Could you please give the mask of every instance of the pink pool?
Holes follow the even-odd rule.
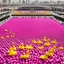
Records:
[[[2,31],[5,29],[9,29],[7,30],[15,32],[17,37],[19,36],[20,37],[28,37],[32,38],[39,37],[40,38],[41,36],[41,38],[45,36],[52,39],[57,39],[58,41],[62,40],[63,42],[64,38],[64,35],[63,37],[64,33],[64,27],[57,22],[53,19],[45,18],[44,19],[40,18],[41,19],[35,18],[31,18],[33,19],[27,18],[24,19],[20,18],[14,18],[12,19],[11,19],[6,23],[0,27],[0,35],[4,35],[6,34]]]
[[[30,59],[26,60],[20,60],[19,57],[21,55],[17,54],[19,55],[12,57],[7,56],[6,53],[10,46],[11,46],[11,42],[14,41],[16,46],[20,45],[19,44],[18,39],[25,43],[26,44],[31,44],[31,41],[29,40],[34,39],[38,39],[36,38],[42,39],[44,36],[51,39],[52,40],[57,39],[58,44],[56,45],[60,46],[58,45],[64,46],[64,42],[63,44],[64,40],[64,26],[61,25],[53,19],[47,18],[42,19],[44,18],[13,18],[11,19],[6,23],[1,26],[0,27],[0,36],[3,36],[6,37],[4,36],[9,35],[9,33],[5,33],[4,30],[5,29],[6,29],[15,33],[15,38],[13,39],[9,38],[11,39],[8,39],[0,40],[0,48],[1,46],[0,53],[1,54],[0,57],[1,59],[0,64],[5,64],[5,62],[9,64],[15,64],[13,63],[18,64],[62,64],[63,61],[64,63],[63,54],[64,56],[64,51],[56,51],[56,52],[52,58],[48,58],[50,59],[45,61],[38,58],[39,56],[37,55],[43,54],[46,50],[48,48],[46,48],[42,51],[38,51],[36,47],[38,46],[36,45],[34,50],[32,52],[32,57]],[[18,52],[20,53],[22,52],[19,52],[19,49]],[[57,59],[58,57],[58,61]]]

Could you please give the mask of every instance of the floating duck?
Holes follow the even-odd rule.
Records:
[[[57,48],[60,50],[64,50],[64,48],[61,46]]]
[[[26,54],[30,54],[30,51],[28,50],[27,49]]]
[[[38,40],[37,44],[42,44],[42,41],[40,40]]]
[[[57,42],[56,39],[53,41],[51,42],[54,44],[58,43]]]
[[[8,55],[11,56],[13,56],[17,54],[16,47],[14,46],[14,42],[12,42],[12,45],[8,51]]]
[[[7,28],[6,30],[5,28],[4,32],[8,32]]]
[[[56,49],[56,46],[55,45],[51,48]]]
[[[44,46],[50,46],[50,43],[45,43]]]
[[[45,60],[49,59],[48,58],[48,56],[46,55],[42,55],[41,54],[40,59]]]
[[[30,57],[29,51],[26,51],[26,54],[20,56],[20,59],[29,59]]]
[[[9,36],[6,36],[6,38],[9,38]]]
[[[21,54],[20,59],[29,59],[30,55],[28,54],[29,55],[25,54],[23,55],[22,56]]]
[[[28,50],[33,50],[33,46],[29,45],[28,44],[25,48]]]
[[[21,50],[25,49],[24,43],[21,43],[21,45],[19,45],[19,49]]]
[[[52,57],[53,55],[54,54],[50,52],[46,52],[45,55],[47,55],[49,58],[49,56]]]
[[[56,51],[56,46],[54,46],[48,51],[52,53]]]
[[[3,37],[2,35],[0,38],[3,39],[5,38]]]
[[[37,41],[36,40],[32,40],[32,43],[37,44]]]
[[[44,46],[39,46],[38,49],[40,50],[44,49]]]
[[[16,51],[16,48],[13,41],[12,44],[12,45],[9,50],[13,50]]]
[[[51,42],[50,38],[48,38],[47,43],[50,43]]]
[[[9,50],[8,53],[9,56],[15,56],[17,53],[17,51],[11,50]]]
[[[46,42],[46,37],[44,37],[43,40],[43,42]]]
[[[13,45],[9,48],[15,51],[16,49],[17,48]]]

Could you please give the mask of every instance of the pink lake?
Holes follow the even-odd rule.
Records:
[[[45,36],[52,39],[57,39],[59,41],[63,41],[64,39],[64,26],[63,26],[57,22],[53,19],[47,18],[14,18],[10,19],[7,23],[3,24],[0,28],[0,35],[4,35],[3,36],[5,35],[4,30],[4,29],[8,29],[8,30],[16,33],[16,37],[24,37],[37,38],[35,37],[39,38],[43,38]]]

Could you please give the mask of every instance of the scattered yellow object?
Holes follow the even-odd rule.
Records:
[[[42,41],[40,40],[39,39],[37,43],[39,44],[42,44]]]
[[[12,42],[12,46],[9,48],[8,53],[9,56],[13,56],[17,54],[16,48],[14,44],[14,42]]]
[[[9,50],[8,53],[9,56],[13,56],[17,54],[17,51],[11,50]]]
[[[9,38],[9,36],[6,36],[6,38]]]
[[[53,57],[53,53],[49,52],[47,52],[44,54],[51,57],[52,55]]]
[[[3,39],[5,38],[3,37],[2,35],[0,38]]]
[[[30,57],[30,55],[28,54],[23,54],[25,55],[21,55],[20,58],[21,59],[29,59]]]
[[[21,50],[25,49],[25,47],[23,43],[22,42],[20,46],[19,44],[19,49]]]
[[[56,46],[54,46],[48,51],[52,53],[55,52],[56,48]]]
[[[43,39],[43,42],[46,42],[47,41],[45,36]]]
[[[48,56],[46,55],[42,55],[41,54],[40,59],[47,60],[48,58]]]
[[[44,46],[50,46],[50,43],[45,43]]]
[[[11,49],[15,51],[16,49],[16,48],[13,44],[10,48],[11,51]]]
[[[29,50],[33,50],[33,46],[29,45],[28,44],[25,48]]]
[[[8,32],[8,30],[6,29],[3,31]]]
[[[50,38],[48,38],[47,43],[50,43],[51,42]]]
[[[30,54],[29,50],[27,50],[26,53],[27,55]]]
[[[39,46],[38,49],[41,50],[45,47],[43,46]]]
[[[16,48],[13,41],[12,44],[12,45],[9,50],[13,50],[16,51]]]
[[[26,52],[26,54],[20,56],[20,59],[29,59],[30,58],[30,54],[28,49]]]
[[[57,48],[60,50],[63,50],[64,48],[62,46]]]
[[[51,42],[54,44],[58,43],[57,42],[56,39],[53,41]]]
[[[36,40],[32,40],[32,43],[37,44]]]

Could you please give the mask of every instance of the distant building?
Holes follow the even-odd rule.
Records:
[[[25,2],[27,5],[30,1],[31,0],[25,0]]]
[[[62,4],[64,4],[64,1],[62,1]]]
[[[43,4],[49,4],[49,1],[43,1]]]
[[[8,0],[8,3],[11,4],[11,0]]]
[[[7,3],[7,0],[2,0],[2,3],[5,4]]]
[[[25,0],[22,0],[22,3],[25,3]]]
[[[61,0],[57,1],[57,4],[61,4],[61,1],[59,1]]]
[[[19,0],[19,4],[21,4],[21,0]]]

